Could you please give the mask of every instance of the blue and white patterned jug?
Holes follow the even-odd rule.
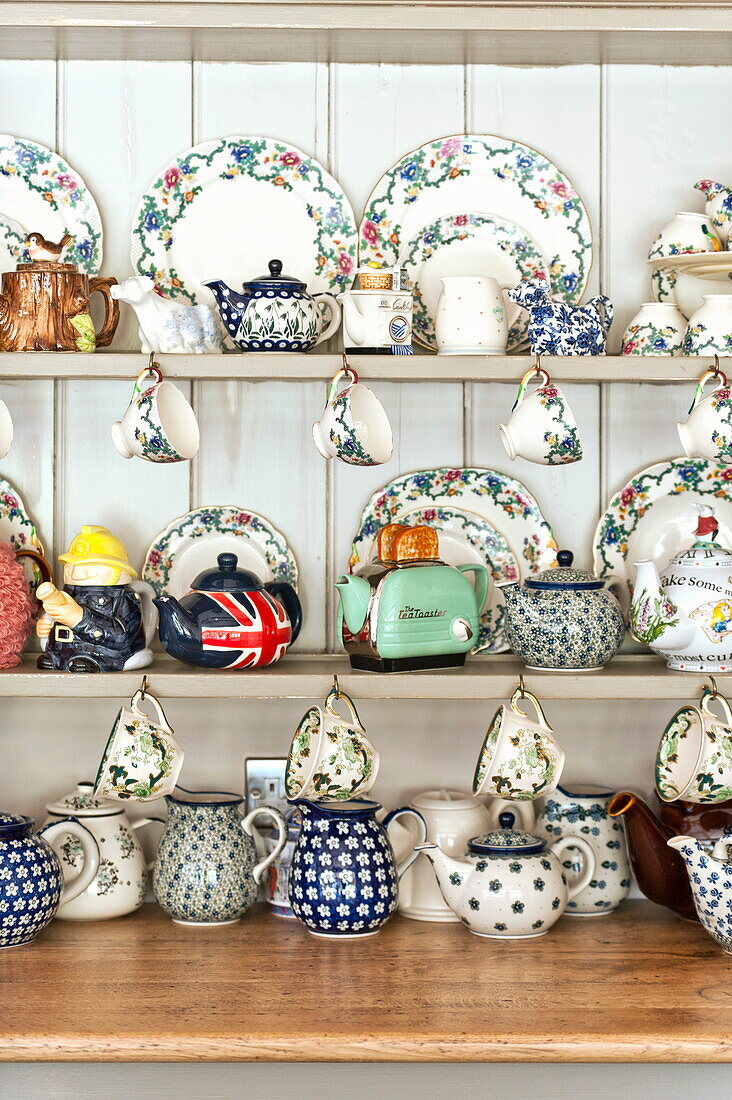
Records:
[[[312,934],[333,938],[374,935],[396,910],[399,879],[418,856],[413,851],[397,865],[387,831],[389,824],[401,815],[411,815],[419,822],[420,845],[426,840],[426,826],[422,815],[408,807],[391,811],[381,824],[376,817],[381,804],[368,800],[318,803],[300,799],[296,803],[302,815],[301,833],[293,856],[289,884],[291,905],[294,912]]]
[[[19,946],[33,940],[53,918],[61,904],[72,900],[85,891],[94,879],[99,868],[99,848],[93,835],[74,818],[64,818],[34,833],[34,820],[21,815],[0,812],[0,948]],[[62,865],[48,842],[63,835],[76,837],[81,845],[83,862],[80,873],[71,883],[65,886]]]

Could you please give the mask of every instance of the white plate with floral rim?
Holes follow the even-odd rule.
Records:
[[[349,566],[350,572],[357,572],[372,561],[377,531],[386,524],[402,522],[405,516],[443,508],[450,511],[472,514],[487,521],[491,528],[503,538],[517,566],[521,578],[556,564],[557,545],[550,526],[544,518],[534,497],[521,483],[511,476],[488,469],[464,468],[437,468],[400,476],[373,494],[363,510],[358,531],[354,539]]]
[[[434,319],[441,288],[441,278],[453,275],[489,276],[495,278],[502,287],[513,288],[523,277],[547,279],[546,263],[539,248],[523,229],[515,223],[489,213],[466,211],[442,216],[421,229],[400,254],[397,265],[405,270],[414,299],[413,332],[416,340],[424,346],[436,351]],[[517,351],[527,342],[528,316],[523,309],[508,334],[508,352]]]
[[[169,595],[179,598],[188,592],[197,575],[204,570],[216,567],[218,554],[231,553],[236,554],[238,567],[255,573],[263,583],[271,581],[286,581],[297,588],[298,572],[294,556],[283,535],[266,519],[258,514],[236,506],[211,506],[196,509],[174,520],[156,536],[148,549],[142,571],[142,579],[150,583],[158,595]]]
[[[637,473],[611,500],[597,527],[594,538],[594,563],[596,575],[603,578],[616,577],[632,595],[635,561],[654,560],[660,573],[676,554],[693,544],[698,515],[693,505],[711,505],[719,522],[718,542],[732,548],[732,465],[717,465],[709,460],[684,457],[658,463]]]
[[[493,583],[489,587],[488,597],[480,618],[478,642],[471,651],[489,653],[504,652],[510,648],[504,638],[505,602],[496,582],[516,581],[519,577],[519,569],[515,557],[503,535],[484,517],[457,507],[430,507],[404,512],[399,521],[411,526],[426,525],[438,531],[440,559],[451,565],[479,564],[485,566]]]
[[[274,257],[282,260],[284,274],[304,281],[311,293],[329,291],[335,293],[350,288],[356,266],[357,230],[352,209],[339,183],[315,160],[290,144],[263,137],[225,137],[195,146],[173,160],[153,181],[141,199],[133,221],[131,259],[136,272],[154,278],[157,289],[170,298],[195,303],[214,304],[214,299],[203,280],[222,279],[238,292],[243,282],[259,277]]]
[[[58,154],[35,142],[0,133],[0,209],[4,216],[30,232],[37,231],[51,241],[59,241],[67,232],[74,239],[63,255],[64,262],[77,264],[80,269],[90,275],[98,273],[101,267],[103,238],[101,218],[95,201],[79,174]],[[11,244],[12,263],[23,258],[23,249],[16,255],[17,244]]]
[[[592,230],[587,210],[569,178],[542,154],[522,143],[493,135],[456,135],[434,140],[407,154],[382,176],[368,199],[360,228],[360,264],[373,262],[381,266],[394,266],[403,247],[426,225],[447,214],[462,210],[487,210],[522,227],[536,243],[548,265],[547,271],[554,295],[571,303],[582,299],[592,263]]]

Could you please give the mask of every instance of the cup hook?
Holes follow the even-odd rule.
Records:
[[[710,698],[712,699],[717,698],[719,694],[716,682],[714,676],[710,675],[709,679],[711,686]]]
[[[335,697],[335,701],[336,700],[342,697],[340,692],[338,678],[337,674],[334,674],[333,681],[333,685],[331,690],[331,694]]]
[[[149,684],[147,675],[143,674],[141,685],[139,691],[140,700],[141,702],[145,700]]]

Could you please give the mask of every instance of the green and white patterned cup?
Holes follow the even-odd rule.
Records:
[[[286,796],[290,800],[305,798],[315,801],[342,801],[361,797],[369,791],[377,778],[379,767],[379,754],[368,739],[351,698],[345,693],[334,688],[327,697],[324,708],[311,707],[303,717],[293,737],[286,766],[285,783]],[[333,702],[342,698],[350,712],[350,722],[333,710]]]
[[[137,377],[130,404],[123,417],[112,425],[112,437],[115,447],[124,458],[138,457],[154,463],[171,463],[189,460],[197,454],[200,440],[198,423],[189,402],[177,387],[163,379],[159,368],[152,364]]]
[[[656,790],[662,801],[671,802],[681,799],[698,804],[720,803],[732,798],[732,711],[726,697],[704,688],[699,707],[690,705],[678,709],[666,727],[659,743],[655,768]],[[723,719],[710,708],[714,700],[724,713]]]
[[[117,716],[100,764],[92,794],[124,801],[146,802],[170,794],[176,786],[184,758],[184,752],[174,736],[159,702],[150,692],[137,691],[129,707],[122,707]],[[149,701],[156,712],[157,721],[153,721],[138,708],[144,700]]]
[[[482,745],[473,779],[473,795],[486,794],[519,801],[532,800],[546,795],[555,790],[561,778],[565,755],[555,739],[536,697],[529,692],[519,688],[514,692],[509,705],[502,705],[494,714]],[[536,710],[537,720],[531,720],[519,706],[519,699],[528,699]]]
[[[578,430],[573,414],[563,393],[551,380],[544,368],[537,367],[526,373],[521,381],[514,406],[508,423],[498,426],[507,455],[513,460],[520,457],[535,463],[547,465],[567,464],[581,460],[583,453]],[[528,394],[528,384],[536,376],[542,383]]]
[[[313,439],[320,454],[327,459],[337,457],[348,464],[360,466],[371,466],[383,464],[392,457],[393,441],[391,426],[382,405],[370,389],[360,382],[357,372],[347,364],[332,378],[328,391],[325,408],[320,420],[313,424]],[[348,378],[350,383],[339,391],[339,383]]]

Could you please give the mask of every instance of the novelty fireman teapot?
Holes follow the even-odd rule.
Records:
[[[690,548],[676,555],[660,575],[653,561],[642,561],[635,564],[636,579],[630,617],[632,634],[665,658],[670,668],[697,672],[732,671],[732,552],[717,543],[718,522],[711,506],[696,506],[700,514],[695,532],[696,540]]]
[[[266,666],[280,659],[297,636],[301,625],[301,605],[293,586],[286,582],[262,583],[254,573],[238,568],[236,554],[222,553],[217,557],[218,567],[203,571],[193,581],[191,590],[179,601],[168,594],[154,598],[159,614],[159,635],[165,650],[172,656],[189,664],[222,669]]]

